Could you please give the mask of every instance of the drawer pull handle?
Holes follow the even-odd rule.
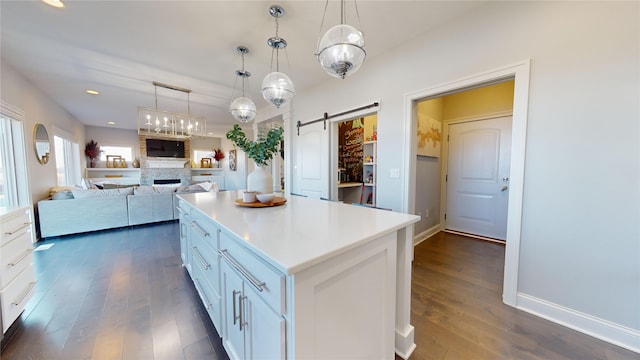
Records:
[[[178,211],[179,212],[182,214],[186,214],[186,211],[179,206],[176,207],[176,208]]]
[[[204,293],[200,288],[199,282],[197,278],[195,279],[194,280],[194,284],[197,292],[206,309],[208,310],[211,308],[211,304],[208,299]]]
[[[9,232],[4,232],[6,233],[4,234],[9,236],[21,231],[22,230],[28,227],[33,223],[31,222],[27,222],[29,223],[24,223],[21,227],[13,231]]]
[[[192,221],[192,225],[194,229],[195,229],[204,237],[208,237],[211,235],[206,231],[194,221]]]
[[[18,306],[28,295],[35,286],[37,282],[38,281],[33,281],[35,282],[31,282],[27,285],[29,285],[27,289],[18,300],[12,302],[11,304],[14,306]]]
[[[244,306],[244,300],[248,297],[244,296],[239,296],[238,302],[239,306],[239,330],[242,331],[243,331],[243,326],[247,324],[245,322],[243,313],[244,314],[243,310]]]
[[[211,265],[207,263],[206,259],[203,257],[196,246],[192,247],[193,251],[194,249],[194,254],[197,255],[198,259],[202,266],[205,270],[209,270],[211,267]]]
[[[27,249],[20,257],[12,262],[7,264],[9,267],[13,267],[15,266],[24,259],[30,254],[31,254],[33,250],[31,249]]]
[[[241,317],[237,315],[236,300],[236,295],[240,295],[242,293],[239,291],[233,290],[232,294],[233,312],[233,324],[235,325],[240,318]]]
[[[262,292],[264,290],[265,282],[261,282],[254,277],[245,269],[234,259],[229,255],[227,249],[222,250],[218,249],[218,252],[221,257],[243,276],[248,280],[251,285],[255,287],[258,291]]]

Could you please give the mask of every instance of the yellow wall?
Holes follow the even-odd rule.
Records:
[[[443,119],[449,120],[473,117],[480,115],[489,114],[507,111],[511,111],[513,107],[514,85],[514,80],[509,81],[475,89],[461,92],[443,97]]]
[[[425,123],[428,117],[429,118],[442,122],[443,120],[443,114],[444,98],[440,97],[441,98],[437,98],[419,102],[417,105],[417,112],[418,124]]]
[[[377,114],[367,116],[363,117],[364,133],[364,138],[365,140],[373,135],[373,134],[375,128],[377,132]]]

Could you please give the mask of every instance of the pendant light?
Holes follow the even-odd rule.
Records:
[[[270,15],[275,18],[276,26],[276,32],[275,36],[268,39],[267,43],[272,49],[271,66],[271,70],[273,70],[274,51],[276,60],[276,71],[267,74],[262,83],[261,91],[265,100],[273,104],[277,108],[289,102],[294,97],[295,93],[294,85],[290,79],[286,74],[279,72],[279,50],[286,48],[287,42],[278,36],[279,24],[278,19],[285,14],[283,7],[276,5],[272,5],[269,9]]]
[[[345,1],[341,0],[341,24],[333,27],[326,32],[319,42],[317,54],[318,60],[325,71],[332,76],[343,79],[350,76],[358,70],[364,61],[366,56],[364,36],[359,30],[352,26],[345,24]],[[359,15],[357,9],[357,5],[354,0],[355,8],[359,20]],[[326,1],[324,14],[326,14],[328,0]],[[324,15],[323,16],[322,23],[324,23]]]
[[[244,123],[252,121],[256,115],[256,107],[252,100],[245,96],[245,80],[252,75],[250,72],[245,70],[244,55],[249,52],[248,48],[243,46],[237,46],[236,51],[241,54],[242,60],[242,69],[235,72],[236,76],[236,83],[239,76],[242,80],[242,96],[237,98],[230,103],[230,111],[233,117],[237,120]],[[235,90],[235,83],[234,85],[234,92]]]

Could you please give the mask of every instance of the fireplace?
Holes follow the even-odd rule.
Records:
[[[154,185],[179,185],[183,182],[179,179],[154,179],[153,182]]]

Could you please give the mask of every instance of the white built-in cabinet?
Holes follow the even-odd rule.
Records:
[[[109,182],[121,185],[139,185],[140,183],[141,172],[139,168],[86,168],[86,178],[95,182]]]
[[[232,359],[253,359],[257,358],[274,359],[284,359],[286,354],[285,341],[285,319],[281,313],[284,309],[284,275],[270,268],[253,255],[234,243],[232,239],[225,234],[221,232],[221,247],[219,251],[222,260],[221,265],[224,302],[225,310],[223,319],[224,323],[223,344]]]
[[[218,184],[218,189],[222,191],[226,190],[225,177],[224,175],[225,173],[224,169],[220,168],[191,168],[191,182],[201,182],[206,181]]]
[[[20,315],[24,310],[26,304],[33,295],[35,289],[36,281],[33,265],[33,242],[34,238],[33,227],[33,217],[31,205],[4,212],[0,216],[0,229],[2,229],[0,244],[0,296],[2,325],[3,335],[9,327]]]
[[[215,328],[222,337],[224,347],[232,359],[249,359],[258,358],[281,359],[285,358],[286,349],[285,319],[283,315],[285,308],[284,286],[285,280],[284,275],[262,262],[251,253],[235,243],[231,236],[210,220],[181,200],[178,207],[180,214],[180,242],[183,265],[190,275],[196,290]]]
[[[334,358],[339,355],[348,358],[391,358],[394,352],[394,327],[396,276],[396,233],[391,233],[324,260],[304,270],[289,274],[275,267],[269,258],[249,245],[241,233],[229,231],[229,224],[218,219],[206,210],[201,210],[201,205],[209,203],[214,195],[188,194],[179,202],[181,255],[184,266],[188,271],[200,298],[222,340],[223,346],[231,359],[279,359]],[[267,215],[269,210],[246,209],[245,216]],[[197,195],[201,195],[201,202],[191,202]]]
[[[377,141],[365,141],[363,145],[363,181],[364,185],[363,188],[362,201],[363,205],[376,206],[376,191],[377,169],[376,163],[377,159]]]

